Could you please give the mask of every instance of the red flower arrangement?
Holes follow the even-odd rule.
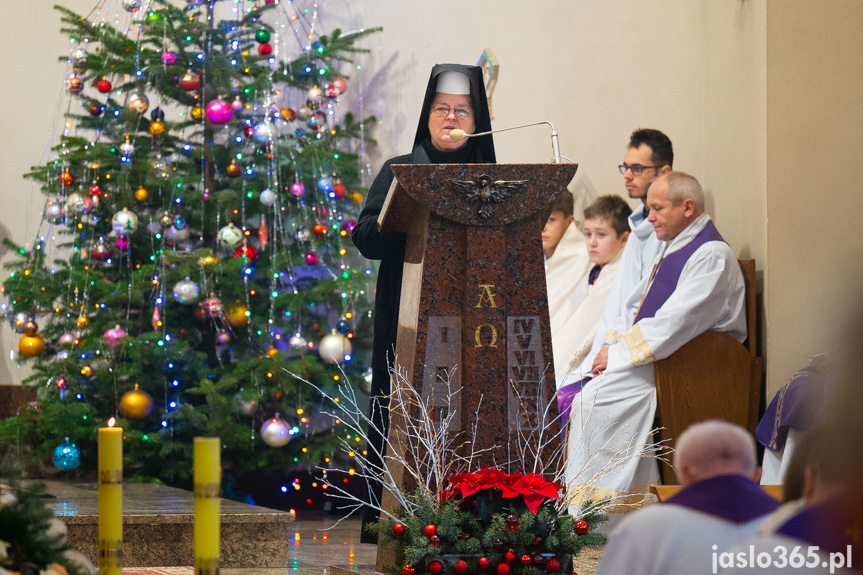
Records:
[[[591,530],[606,517],[599,513],[590,513],[578,520],[580,529],[576,529],[576,518],[567,514],[561,499],[564,486],[548,480],[540,474],[508,474],[494,468],[486,468],[474,473],[460,473],[447,478],[450,487],[439,492],[434,500],[420,490],[414,498],[412,512],[397,511],[396,516],[381,520],[374,528],[384,542],[392,543],[396,551],[397,565],[391,566],[392,573],[419,575],[424,573],[439,574],[485,573],[487,567],[494,566],[513,575],[537,575],[571,570],[571,559],[582,547],[602,545],[604,536]],[[581,524],[590,524],[586,530]]]

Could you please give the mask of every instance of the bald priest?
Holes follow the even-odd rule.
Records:
[[[586,359],[559,391],[558,401],[562,414],[569,415],[568,441],[570,445],[566,471],[567,484],[592,497],[611,497],[636,505],[651,483],[659,482],[657,461],[638,456],[650,443],[656,408],[656,394],[653,362],[666,358],[686,343],[707,330],[725,332],[742,342],[746,337],[744,282],[736,257],[716,229],[709,215],[705,213],[703,191],[696,178],[681,172],[669,172],[656,179],[649,188],[647,198],[648,217],[663,245],[652,272],[639,283],[628,298],[624,315],[607,327],[602,348]]]

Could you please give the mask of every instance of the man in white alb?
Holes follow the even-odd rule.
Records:
[[[592,485],[592,496],[624,497],[634,493],[646,493],[649,484],[659,480],[656,460],[640,457],[621,458],[627,454],[636,455],[647,444],[655,416],[656,400],[653,362],[667,357],[686,343],[707,330],[725,332],[742,342],[746,336],[744,281],[735,255],[721,237],[704,209],[704,194],[696,179],[681,172],[670,172],[661,176],[650,186],[646,204],[650,211],[649,219],[662,246],[651,273],[640,282],[627,299],[624,314],[608,326],[600,349],[586,358],[590,365],[590,374],[574,384],[580,391],[572,396],[568,440],[571,447],[565,471],[567,484]]]
[[[598,575],[627,573],[631,575],[708,574],[713,572],[713,556],[753,536],[765,518],[779,506],[779,501],[766,494],[757,484],[760,474],[757,464],[754,438],[745,429],[724,421],[710,420],[693,424],[679,436],[674,457],[674,465],[684,488],[664,502],[629,514],[612,530],[598,569]]]

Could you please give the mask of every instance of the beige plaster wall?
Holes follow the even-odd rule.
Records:
[[[863,235],[858,221],[863,202],[858,171],[863,130],[863,113],[860,95],[863,91],[863,69],[860,64],[863,42],[859,27],[863,21],[863,3],[856,0],[769,0],[767,4],[767,153],[768,279],[766,288],[767,320],[768,380],[774,388],[806,363],[806,356],[830,350],[849,313],[859,309]]]
[[[370,152],[369,167],[373,176],[384,159],[408,150],[415,131],[423,90],[432,64],[442,62],[474,63],[484,48],[492,48],[501,64],[500,80],[493,97],[495,128],[542,120],[552,121],[560,136],[562,153],[581,164],[572,189],[587,201],[600,194],[625,194],[618,169],[630,131],[640,126],[665,130],[675,144],[677,168],[698,176],[708,193],[708,208],[735,252],[742,257],[755,257],[763,271],[767,252],[766,142],[767,138],[766,0],[613,0],[540,0],[530,3],[503,0],[419,2],[318,0],[321,21],[326,29],[383,25],[384,32],[366,41],[372,53],[360,58],[364,71],[352,74],[345,104],[380,118],[374,133],[380,145]],[[17,2],[8,17],[16,22],[0,39],[0,48],[7,57],[0,61],[3,77],[29,87],[4,90],[0,111],[7,141],[0,159],[2,211],[0,215],[0,233],[25,243],[35,232],[42,200],[28,201],[34,189],[19,177],[27,167],[42,160],[45,147],[56,141],[63,66],[55,64],[56,56],[67,51],[66,40],[57,33],[59,20],[47,2]],[[500,162],[547,162],[551,158],[550,131],[544,126],[495,136]],[[20,379],[8,354],[17,341],[5,327],[0,332],[0,383]],[[92,8],[96,0],[65,0],[63,4],[84,13]]]

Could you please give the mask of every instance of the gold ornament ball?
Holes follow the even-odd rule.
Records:
[[[195,106],[190,109],[190,114],[193,119],[198,120],[202,118],[204,113],[203,107],[199,106]]]
[[[131,95],[128,102],[128,109],[133,112],[140,114],[144,114],[149,107],[149,101],[145,95],[136,93]]]
[[[278,349],[272,346],[270,346],[270,348],[266,351],[266,355],[270,357],[272,357],[279,353]]]
[[[81,375],[88,378],[93,376],[93,368],[90,366],[83,366],[80,370]]]
[[[38,326],[35,321],[31,320],[25,322],[23,326],[23,333],[30,335],[36,334],[38,330]]]
[[[152,121],[149,127],[149,132],[154,135],[160,135],[164,133],[166,129],[164,123],[159,119]]]
[[[153,406],[153,399],[149,394],[139,388],[137,383],[134,389],[125,393],[121,398],[119,404],[120,409],[124,416],[131,419],[143,419],[149,415]]]
[[[226,172],[228,177],[233,178],[239,177],[242,172],[242,167],[233,159],[230,164],[226,168]]]
[[[212,254],[208,254],[198,259],[199,265],[205,266],[217,264],[220,262],[220,259],[216,256]]]
[[[77,320],[77,324],[79,328],[85,328],[89,326],[89,318],[86,314],[82,314]]]
[[[134,196],[136,200],[142,202],[147,200],[149,195],[148,191],[142,185],[134,192]]]
[[[225,318],[228,324],[232,327],[242,327],[248,325],[249,321],[249,317],[246,314],[247,308],[241,304],[235,304],[229,308],[227,313],[225,314]]]
[[[35,357],[40,356],[44,352],[45,344],[44,340],[39,334],[24,334],[19,341],[19,352],[26,357]]]
[[[354,204],[358,206],[362,204],[363,200],[363,197],[361,193],[357,191],[351,193],[351,199]]]

